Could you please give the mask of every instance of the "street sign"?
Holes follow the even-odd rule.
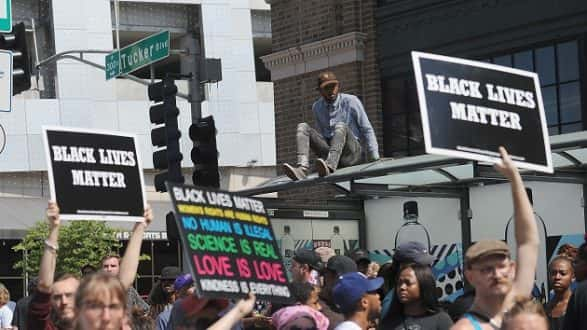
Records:
[[[12,51],[0,50],[0,112],[10,112],[12,108],[13,77],[13,56]]]
[[[106,80],[122,75],[126,74],[165,58],[169,56],[169,47],[170,39],[168,30],[147,37],[123,48],[119,51],[115,51],[107,55],[105,59],[105,64]]]
[[[0,33],[8,33],[12,31],[12,19],[11,4],[11,0],[0,0]]]

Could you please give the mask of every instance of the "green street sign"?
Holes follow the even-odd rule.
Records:
[[[165,58],[169,56],[169,47],[170,39],[168,31],[164,31],[145,38],[123,48],[119,51],[115,51],[107,55],[105,59],[105,64],[106,80],[122,75],[126,74]]]
[[[0,33],[8,33],[12,31],[12,21],[11,4],[11,0],[0,0]]]

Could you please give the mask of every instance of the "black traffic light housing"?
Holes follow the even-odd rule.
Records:
[[[148,85],[148,96],[150,100],[158,103],[150,107],[149,114],[151,123],[157,126],[152,127],[151,135],[152,145],[161,148],[153,153],[153,164],[156,169],[163,170],[155,175],[154,182],[156,191],[161,192],[167,191],[165,184],[166,181],[178,183],[183,183],[184,179],[181,169],[181,162],[183,158],[181,153],[179,141],[181,134],[179,130],[178,121],[179,111],[176,105],[177,86],[174,84],[174,80],[170,78],[165,78],[162,81]]]
[[[13,96],[31,88],[31,65],[26,36],[26,29],[24,23],[20,23],[13,26],[11,33],[0,34],[0,49],[11,51],[13,55]]]
[[[194,165],[194,172],[192,178],[194,185],[219,188],[220,184],[220,179],[218,165],[218,153],[216,143],[216,129],[214,120],[212,116],[199,119],[196,123],[191,125],[189,131],[190,139],[194,142],[194,146],[191,152],[191,158]]]

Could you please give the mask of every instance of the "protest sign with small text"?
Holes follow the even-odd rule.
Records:
[[[291,301],[287,275],[267,213],[261,201],[221,191],[200,187],[173,184],[168,182],[167,187],[174,205],[176,221],[182,244],[189,258],[189,263],[199,296],[211,298],[231,298],[244,297],[250,292],[254,293],[258,299],[285,303]]]

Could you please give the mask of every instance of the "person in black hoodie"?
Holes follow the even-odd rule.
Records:
[[[573,262],[573,266],[575,271],[575,275],[576,279],[579,283],[569,301],[565,318],[563,330],[587,330],[587,282],[585,278],[587,275],[587,233],[585,236],[585,242],[579,247],[577,256]]]

